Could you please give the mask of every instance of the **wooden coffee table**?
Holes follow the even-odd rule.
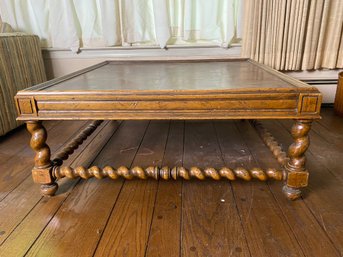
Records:
[[[235,59],[183,61],[107,61],[61,78],[55,79],[18,92],[15,98],[19,115],[18,120],[26,121],[28,129],[32,136],[30,144],[35,153],[35,165],[32,172],[34,182],[41,184],[41,192],[45,195],[54,195],[58,187],[56,180],[64,177],[73,178],[80,177],[86,179],[93,177],[99,178],[108,177],[115,179],[119,177],[132,178],[176,179],[180,177],[184,179],[196,178],[201,179],[208,177],[217,180],[224,178],[232,181],[238,178],[249,181],[253,178],[263,181],[269,179],[284,180],[283,191],[289,199],[295,199],[301,196],[300,188],[307,186],[309,173],[305,167],[305,152],[310,144],[308,134],[313,120],[320,118],[321,95],[317,89],[254,61],[239,58]],[[95,166],[88,168],[63,166],[63,162],[97,127],[104,120],[144,120],[142,119],[156,120],[169,119],[195,120],[229,119],[245,119],[249,121],[280,163],[280,167],[264,169],[256,168],[248,170],[242,167],[225,167],[218,169],[211,167],[200,169],[195,162],[193,167],[113,167],[109,166],[99,167]],[[92,120],[89,126],[52,158],[49,147],[46,143],[47,133],[42,124],[41,120]],[[287,155],[274,138],[261,124],[262,119],[295,119],[291,132],[295,142],[290,145]]]

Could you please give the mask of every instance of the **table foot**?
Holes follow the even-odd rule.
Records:
[[[55,182],[57,178],[52,175],[54,167],[58,167],[62,164],[64,160],[68,159],[69,155],[73,153],[75,149],[77,149],[95,130],[101,123],[103,121],[93,121],[89,124],[84,129],[79,132],[77,136],[70,141],[62,150],[57,153],[53,161],[51,159],[50,147],[46,144],[47,136],[47,132],[43,125],[41,121],[27,121],[27,128],[31,135],[30,147],[35,151],[35,162],[34,166],[32,170],[32,176],[35,183],[41,184],[41,193],[45,196],[53,196],[56,192],[58,188],[58,184]]]
[[[283,188],[283,192],[288,199],[291,200],[295,200],[301,197],[301,190],[296,188],[292,188],[286,185],[284,185]]]
[[[259,135],[283,168],[284,172],[285,185],[283,188],[283,192],[285,193],[286,197],[292,200],[298,199],[301,195],[301,191],[300,189],[307,186],[309,174],[305,166],[306,159],[305,157],[305,153],[309,146],[309,138],[308,134],[311,127],[312,120],[296,120],[295,124],[292,127],[291,132],[294,142],[289,147],[287,155],[282,149],[281,146],[267,129],[264,128],[260,121],[254,120],[250,120],[251,124],[257,131]]]
[[[47,196],[54,196],[56,192],[58,189],[58,184],[55,182],[54,182],[50,184],[45,184],[41,185],[40,190],[42,194],[42,195]]]

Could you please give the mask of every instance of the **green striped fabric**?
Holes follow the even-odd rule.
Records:
[[[12,129],[17,127],[20,123],[16,121],[17,114],[14,99],[16,92],[23,89],[34,85],[46,81],[46,77],[41,50],[38,36],[21,33],[0,33],[0,135],[3,135]]]

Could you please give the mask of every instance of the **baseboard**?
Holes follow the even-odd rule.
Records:
[[[334,103],[337,86],[338,80],[338,73],[342,71],[342,69],[328,70],[322,69],[324,70],[306,71],[299,71],[285,72],[285,74],[289,75],[318,88],[318,89],[323,95],[323,104],[332,104]]]
[[[323,103],[331,104],[334,103],[337,86],[337,80],[335,84],[314,84],[314,86],[318,88],[318,89],[323,95]]]

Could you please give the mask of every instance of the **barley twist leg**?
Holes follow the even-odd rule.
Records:
[[[103,121],[99,120],[95,120],[90,123],[82,130],[64,147],[53,156],[55,156],[53,160],[53,165],[61,166],[62,165],[64,160],[67,160],[69,156],[92,134]]]
[[[58,188],[58,185],[52,175],[52,163],[50,159],[51,155],[49,146],[46,143],[47,138],[47,134],[46,130],[40,121],[27,121],[27,128],[31,135],[30,147],[34,150],[36,154],[34,160],[34,166],[32,170],[32,174],[34,182],[41,184],[41,193],[46,196],[50,196],[54,195]]]
[[[289,146],[288,153],[289,159],[285,166],[286,176],[286,182],[283,188],[284,193],[289,199],[294,200],[301,196],[301,192],[300,188],[307,186],[308,182],[308,176],[309,174],[305,167],[306,158],[305,157],[305,153],[308,148],[310,143],[308,134],[310,130],[311,126],[311,120],[297,120],[293,126],[291,130],[292,137],[294,138],[294,142]]]

